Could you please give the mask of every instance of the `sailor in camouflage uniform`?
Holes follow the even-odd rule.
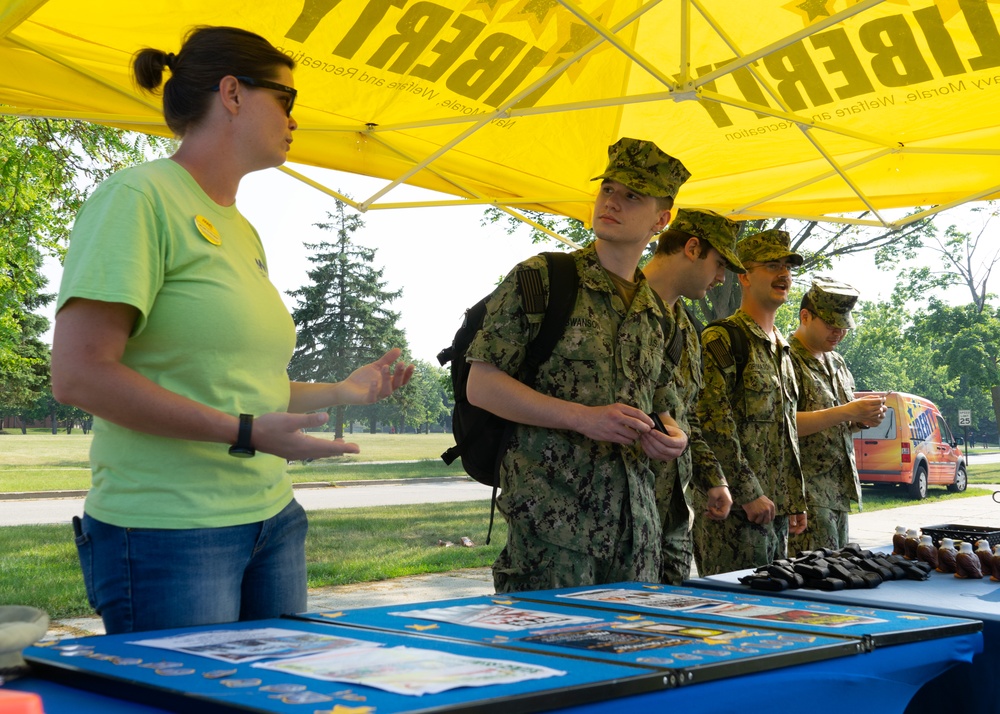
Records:
[[[509,528],[506,545],[492,568],[497,593],[636,580],[656,581],[660,570],[660,526],[654,495],[654,464],[677,457],[686,448],[687,438],[668,415],[671,368],[664,358],[663,316],[651,288],[636,267],[647,242],[668,223],[674,195],[690,173],[651,142],[625,138],[608,148],[609,160],[594,207],[595,243],[573,253],[580,283],[571,318],[551,357],[540,366],[533,390],[514,378],[523,362],[527,343],[537,334],[545,306],[524,306],[517,285],[527,271],[549,290],[545,258],[536,256],[516,266],[490,298],[482,327],[466,353],[471,365],[467,388],[468,401],[517,423],[500,471],[501,493],[496,503]],[[667,434],[657,431],[648,414],[656,411],[667,426]]]
[[[790,237],[786,231],[771,229],[740,240],[735,251],[748,272],[739,276],[742,292],[741,308],[727,319],[745,334],[749,352],[740,383],[736,383],[736,365],[728,331],[722,326],[708,326],[703,333],[703,386],[697,411],[705,439],[722,466],[735,503],[726,521],[713,521],[696,514],[693,535],[696,564],[701,576],[764,565],[786,556],[788,534],[800,532],[806,528],[805,501],[796,430],[797,389],[788,345],[774,326],[775,313],[787,299],[792,283],[791,271],[802,263],[802,257],[790,250]]]
[[[797,421],[801,459],[809,517],[806,532],[790,538],[789,551],[793,553],[821,548],[840,549],[848,543],[848,518],[851,501],[861,502],[861,492],[855,461],[852,430],[880,424],[885,412],[884,397],[873,395],[854,400],[854,379],[842,356],[833,350],[854,324],[851,312],[858,298],[858,292],[852,286],[824,277],[817,277],[801,301],[799,326],[789,341],[799,392]]]
[[[692,559],[691,526],[694,517],[690,493],[691,489],[697,490],[705,504],[704,517],[716,520],[726,519],[733,502],[721,467],[703,437],[695,411],[702,384],[702,361],[699,335],[680,297],[701,300],[712,286],[724,283],[726,268],[735,273],[746,273],[735,253],[739,224],[710,210],[680,209],[668,229],[658,236],[656,251],[643,270],[649,283],[672,312],[676,326],[674,334],[667,337],[666,357],[677,366],[674,371],[671,412],[679,427],[688,434],[689,448],[675,460],[663,464],[657,473],[656,492],[663,534],[663,563],[659,582],[677,585],[689,577]]]

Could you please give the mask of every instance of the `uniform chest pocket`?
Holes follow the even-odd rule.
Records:
[[[613,348],[599,332],[570,327],[566,329],[562,339],[557,343],[553,350],[553,356],[569,361],[596,362],[605,363],[612,359]]]
[[[743,376],[745,414],[747,421],[760,422],[771,422],[778,421],[781,417],[781,402],[782,391],[777,375],[771,372],[754,368],[748,365]]]
[[[537,388],[544,393],[581,404],[595,406],[611,403],[611,385],[615,368],[615,360],[611,344],[597,331],[570,327],[556,346],[549,364],[540,371]]]

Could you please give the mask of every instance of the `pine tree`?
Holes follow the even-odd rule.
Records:
[[[396,325],[400,315],[388,309],[390,303],[401,296],[403,290],[387,291],[382,269],[373,267],[376,250],[357,246],[351,242],[352,235],[365,226],[360,216],[346,213],[346,204],[337,200],[335,212],[327,214],[329,221],[315,226],[336,233],[336,241],[305,245],[315,253],[308,258],[315,266],[307,272],[311,284],[288,293],[298,301],[292,316],[297,326],[297,344],[289,368],[290,377],[298,381],[334,382],[344,380],[355,368],[379,358],[389,349],[396,346],[406,349],[405,335]],[[336,438],[342,437],[346,408],[339,405],[331,415]]]

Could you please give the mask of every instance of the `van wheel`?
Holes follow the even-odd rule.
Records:
[[[965,466],[959,465],[957,469],[954,483],[947,486],[948,491],[958,493],[963,492],[967,489],[968,481],[967,474]]]
[[[908,491],[911,498],[919,500],[926,498],[928,486],[928,478],[926,465],[921,465],[917,470],[912,483],[908,486]]]

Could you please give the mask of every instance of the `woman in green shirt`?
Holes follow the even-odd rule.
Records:
[[[326,414],[309,412],[337,404],[364,404],[389,395],[408,381],[414,368],[397,362],[398,348],[333,385],[291,382],[286,371],[295,343],[295,326],[267,274],[267,262],[258,234],[234,206],[239,182],[247,173],[283,164],[294,137],[292,60],[258,35],[231,27],[201,27],[191,31],[177,55],[147,48],[134,55],[133,72],[138,86],[151,91],[161,87],[165,68],[170,76],[163,88],[164,120],[182,141],[174,156],[122,171],[102,184],[77,215],[60,290],[52,352],[53,395],[96,415],[91,459],[93,483],[75,534],[88,595],[109,633],[272,617],[306,608],[305,514],[294,500],[285,460],[328,457],[358,450],[356,445],[310,437],[302,430],[323,424]]]

